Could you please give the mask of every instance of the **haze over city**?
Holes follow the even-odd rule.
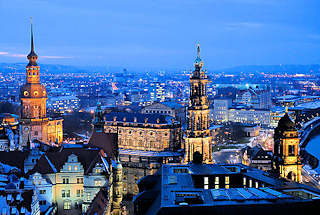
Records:
[[[138,1],[124,0],[120,1],[108,0],[98,0],[93,2],[70,0],[66,1],[34,0],[25,1],[21,0],[0,0],[1,33],[0,38],[0,61],[9,63],[24,62],[25,56],[29,49],[30,17],[33,16],[35,37],[37,41],[36,48],[41,58],[41,63],[89,66],[118,66],[130,68],[189,68],[195,54],[194,49],[198,40],[203,48],[201,53],[205,60],[207,69],[217,69],[242,65],[317,64],[320,60],[320,15],[318,11],[320,2],[316,0],[303,1],[299,0],[202,0],[194,1],[190,0]]]

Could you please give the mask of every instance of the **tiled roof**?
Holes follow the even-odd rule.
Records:
[[[48,152],[41,156],[41,157],[35,166],[29,173],[30,174],[37,172],[41,174],[45,174],[54,173],[57,171],[60,171],[63,166],[67,161],[68,157],[72,154],[76,155],[78,157],[78,161],[82,164],[84,169],[84,173],[87,174],[91,171],[94,166],[96,162],[100,161],[102,162],[100,155],[100,149],[96,148],[90,148],[81,147],[77,148],[63,148],[59,151],[52,152]]]

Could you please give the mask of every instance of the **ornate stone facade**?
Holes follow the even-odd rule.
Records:
[[[191,76],[190,81],[190,95],[188,111],[188,120],[187,137],[185,140],[185,155],[184,162],[187,163],[193,160],[193,153],[198,152],[202,155],[204,163],[212,163],[212,133],[209,128],[209,104],[207,94],[207,85],[208,81],[206,72],[202,69],[203,63],[200,57],[200,47],[198,43],[198,55],[196,59],[194,64],[195,68]]]
[[[132,113],[126,113],[112,112],[105,115],[105,122],[104,129],[106,133],[118,133],[118,144],[119,148],[124,149],[134,150],[151,151],[162,151],[169,150],[171,151],[179,149],[181,145],[181,128],[180,123],[176,123],[173,117],[165,116],[157,114],[150,115],[146,114]]]

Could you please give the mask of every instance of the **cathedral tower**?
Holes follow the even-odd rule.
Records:
[[[185,141],[185,155],[184,162],[187,163],[193,160],[193,156],[196,151],[202,155],[202,159],[204,163],[212,163],[212,136],[211,132],[209,128],[209,106],[207,94],[207,85],[208,81],[206,71],[202,70],[203,62],[200,56],[200,46],[198,43],[197,50],[197,57],[194,63],[194,70],[190,78],[190,94],[188,110],[188,120],[187,137]]]
[[[299,133],[295,126],[295,124],[289,117],[288,112],[279,120],[278,126],[275,130],[274,139],[274,158],[273,163],[274,169],[281,177],[286,178],[293,181],[301,182],[301,166],[302,168],[301,160],[299,152],[299,145],[300,141],[299,137]]]

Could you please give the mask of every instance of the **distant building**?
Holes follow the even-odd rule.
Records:
[[[150,84],[150,100],[153,101],[160,102],[164,102],[165,100],[165,83],[157,82],[153,82],[151,83]]]
[[[245,132],[245,136],[250,137],[255,137],[259,136],[260,132],[260,126],[249,124],[243,124],[243,131]]]
[[[210,117],[214,122],[219,123],[224,123],[229,121],[229,108],[231,107],[232,103],[232,99],[228,98],[215,98],[213,102],[213,107],[210,112]]]
[[[157,114],[171,116],[175,118],[182,124],[186,121],[185,120],[186,111],[184,106],[178,103],[172,102],[167,102],[157,103],[157,102],[150,105],[146,106],[141,109],[141,113],[146,114]]]
[[[259,145],[252,147],[246,147],[243,149],[241,150],[243,151],[242,162],[245,166],[246,165],[265,171],[269,171],[268,172],[272,171],[272,160],[273,156],[272,155],[272,151],[266,151]]]
[[[248,108],[263,109],[269,109],[272,107],[271,94],[270,89],[261,89],[257,87],[255,89],[251,87],[250,88],[245,90],[241,90],[236,96],[236,103],[238,103],[247,106]]]
[[[239,108],[230,108],[229,111],[229,121],[234,122],[244,123],[251,124],[255,124],[265,126],[270,126],[271,121],[270,114],[270,110],[264,109],[251,109],[243,108],[237,107]]]
[[[168,215],[185,214],[259,214],[265,215],[276,214],[291,214],[312,213],[312,211],[320,209],[319,202],[320,190],[312,187],[296,183],[290,183],[281,179],[275,178],[263,171],[254,168],[239,164],[235,165],[190,163],[185,165],[163,165],[156,174],[147,176],[141,179],[138,183],[140,193],[134,199],[134,211],[136,215],[157,215],[164,214]]]
[[[77,96],[73,96],[69,95],[71,96],[65,96],[53,97],[49,99],[48,99],[47,103],[48,105],[48,109],[58,113],[71,112],[75,111],[79,109],[79,98],[75,97]]]

